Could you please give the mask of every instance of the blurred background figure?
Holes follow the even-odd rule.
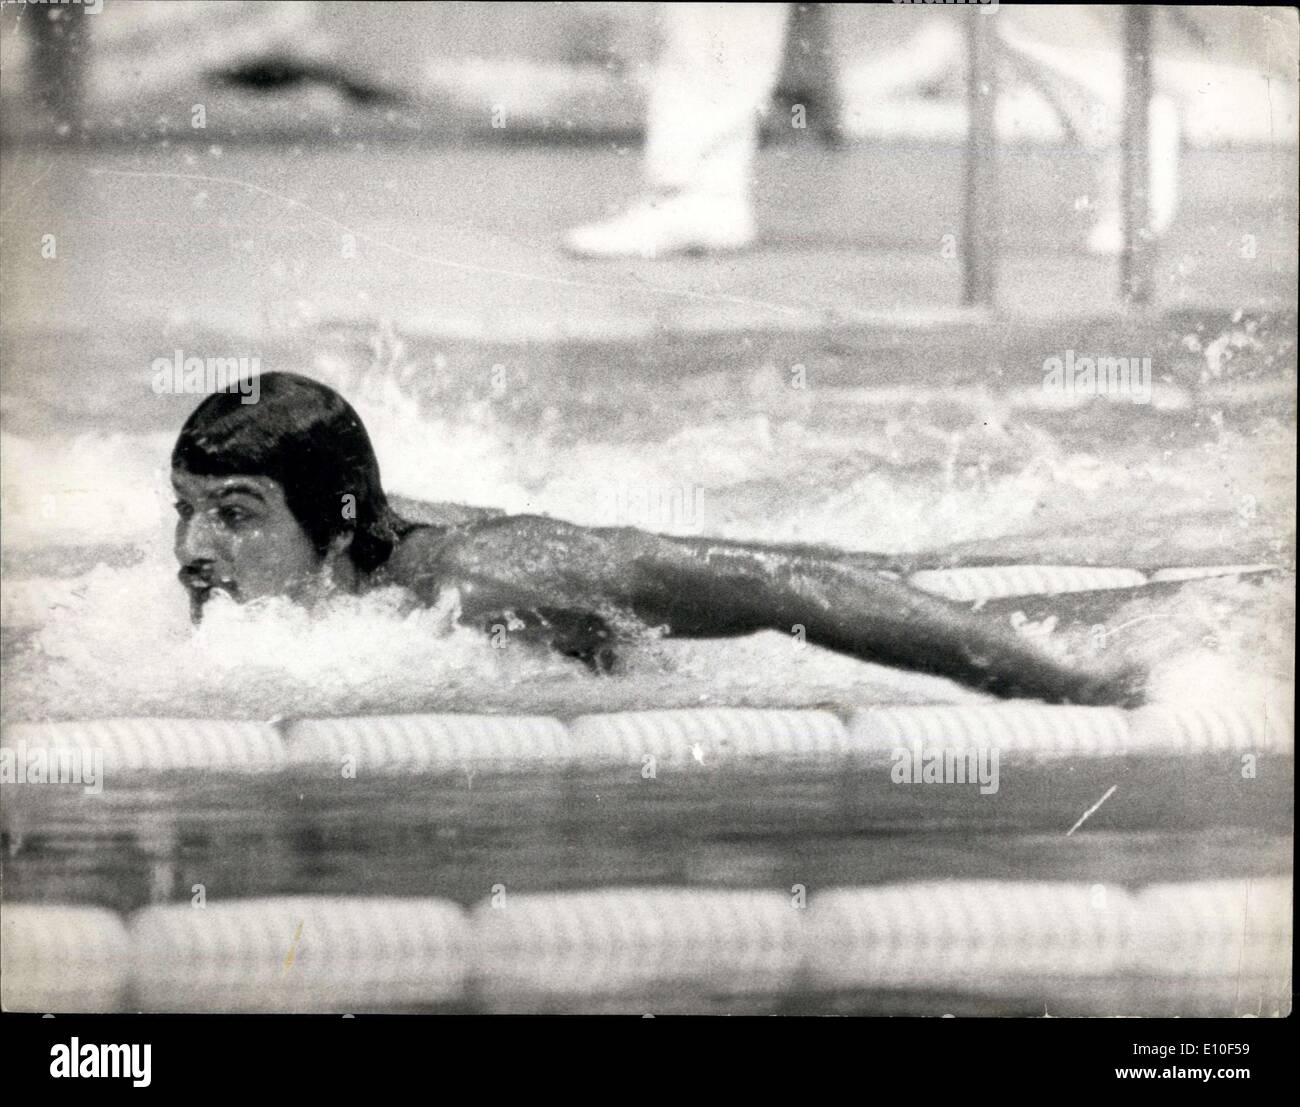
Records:
[[[762,120],[777,87],[791,14],[815,15],[818,32],[831,38],[829,5],[663,4],[664,45],[649,88],[644,161],[645,193],[612,217],[570,229],[564,240],[569,252],[586,257],[661,257],[676,253],[743,248],[756,239],[751,176]],[[1117,254],[1122,249],[1119,134],[1124,111],[1120,12],[1117,8],[1069,6],[1009,6],[996,16],[1001,67],[1011,86],[1030,90],[1049,106],[1066,135],[1098,157],[1095,186],[1087,201],[1094,218],[1086,248],[1097,254]],[[1181,134],[1177,98],[1193,103],[1210,91],[1230,102],[1249,103],[1251,76],[1207,61],[1212,41],[1190,13],[1164,7],[1149,130],[1149,237],[1164,235],[1176,215]],[[864,98],[886,103],[964,68],[965,56],[960,22],[942,18],[930,21],[902,47],[873,55],[868,70],[850,74],[854,109],[861,110]],[[802,83],[798,94],[827,135],[840,136],[840,98],[835,91]],[[1024,105],[1006,96],[999,107],[1000,127],[1016,131]],[[830,44],[822,41],[818,53],[831,55]],[[833,84],[836,78],[822,71],[821,82]],[[988,13],[963,12],[966,17],[986,17]]]
[[[789,4],[735,4],[685,3],[664,5],[665,44],[650,90],[644,157],[647,194],[615,217],[572,229],[564,240],[570,252],[589,257],[655,257],[682,251],[732,249],[748,246],[756,235],[751,193],[753,162],[758,143],[759,115],[774,91],[780,71]]]
[[[1092,253],[1117,256],[1122,250],[1120,127],[1124,112],[1120,8],[1064,6],[1057,7],[1009,6],[999,13],[998,32],[1004,66],[1035,87],[1052,104],[1066,129],[1081,146],[1097,155],[1096,201],[1091,202],[1096,216],[1086,244]],[[1166,58],[1156,63],[1156,94],[1152,99],[1149,116],[1148,185],[1149,223],[1145,233],[1154,238],[1163,235],[1176,216],[1180,132],[1178,108],[1166,90],[1184,71]],[[1157,36],[1162,43],[1195,32],[1195,27],[1169,7]],[[1062,34],[1071,42],[1067,50],[1056,44]]]
[[[611,217],[570,229],[564,240],[568,251],[582,257],[661,257],[677,253],[735,249],[750,245],[757,236],[753,205],[753,166],[763,119],[769,115],[774,96],[789,111],[788,128],[819,132],[829,147],[843,141],[844,110],[834,67],[833,4],[661,4],[663,45],[648,88],[644,158],[645,192]],[[960,40],[950,26],[927,25],[904,43],[875,54],[865,84],[868,95],[882,100],[935,79],[960,51]]]

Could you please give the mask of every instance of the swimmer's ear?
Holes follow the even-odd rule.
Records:
[[[337,533],[330,538],[326,554],[327,558],[337,557],[348,553],[355,537],[355,530],[346,530]]]
[[[351,562],[349,551],[354,538],[354,532],[349,530],[338,533],[331,537],[321,563],[321,571],[326,582],[332,587],[340,586],[355,578],[355,569]]]

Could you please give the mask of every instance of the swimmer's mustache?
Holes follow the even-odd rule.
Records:
[[[204,606],[216,588],[225,592],[233,599],[237,598],[238,588],[233,582],[215,580],[209,571],[185,566],[177,574],[178,580],[189,593],[190,617],[193,624],[197,626],[201,621]]]
[[[233,597],[238,593],[238,586],[232,581],[213,578],[213,574],[205,570],[186,567],[178,571],[177,578],[182,586],[193,592],[200,593],[205,593],[215,589],[219,589],[228,593]]]

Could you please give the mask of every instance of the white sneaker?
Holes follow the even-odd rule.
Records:
[[[573,228],[565,234],[564,245],[570,253],[587,258],[635,258],[652,259],[685,252],[702,252],[741,249],[751,244],[756,236],[753,214],[747,200],[735,197],[688,192],[653,194],[635,203],[624,212],[606,220]]]

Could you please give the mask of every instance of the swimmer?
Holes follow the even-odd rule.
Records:
[[[806,641],[865,660],[940,676],[1001,697],[1029,697],[1056,703],[1133,705],[1141,700],[1141,673],[1089,673],[1061,665],[1013,633],[897,580],[898,563],[880,555],[655,534],[628,528],[587,528],[547,517],[458,508],[438,522],[412,522],[390,506],[367,433],[354,409],[332,388],[297,374],[262,373],[259,402],[245,405],[238,392],[215,392],[200,403],[180,432],[171,460],[177,512],[175,551],[194,622],[200,621],[205,603],[219,591],[238,603],[281,594],[309,606],[332,594],[400,585],[421,605],[433,605],[447,589],[459,593],[461,623],[537,640],[603,674],[617,664],[618,628],[641,625],[679,637],[730,637],[768,629],[794,635],[801,626]]]

